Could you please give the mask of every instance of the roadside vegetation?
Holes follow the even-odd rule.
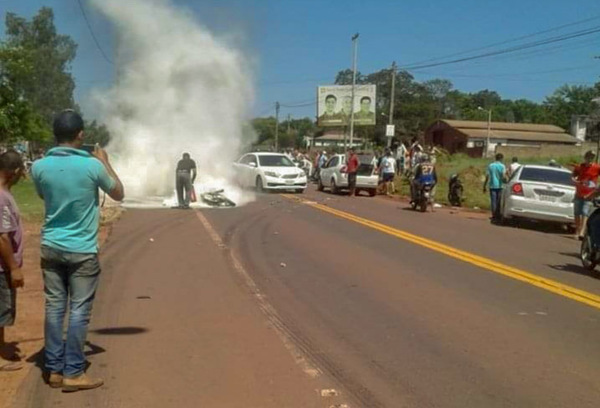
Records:
[[[29,179],[20,181],[16,186],[12,187],[12,192],[22,215],[23,219],[27,222],[40,222],[43,220],[44,212],[44,203],[38,196],[35,190],[34,183]]]
[[[435,197],[436,202],[443,205],[449,205],[448,198],[447,199],[449,178],[454,174],[458,174],[463,184],[464,190],[464,197],[463,207],[468,208],[478,208],[484,210],[488,210],[490,206],[488,193],[483,193],[482,189],[487,167],[493,159],[476,158],[472,158],[464,154],[457,154],[453,155],[441,154],[437,159],[436,167],[438,178]],[[560,165],[570,170],[582,160],[579,156],[573,157],[551,158],[538,157],[519,160],[520,164],[537,164],[544,165],[548,164],[551,159],[555,159]],[[408,180],[404,177],[396,179],[396,188],[400,195],[410,197],[410,189]],[[505,157],[504,163],[508,166],[511,160],[511,157]]]

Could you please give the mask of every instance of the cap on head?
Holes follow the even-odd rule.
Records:
[[[73,142],[84,128],[84,123],[82,117],[78,113],[71,109],[66,109],[55,116],[53,124],[53,133],[58,143],[66,143]]]

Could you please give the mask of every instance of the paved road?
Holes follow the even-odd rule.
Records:
[[[107,378],[106,388],[67,397],[40,384],[36,371],[22,392],[22,406],[192,407],[329,407],[333,406],[372,407],[597,407],[600,402],[600,342],[599,317],[600,281],[581,272],[575,255],[579,244],[561,233],[490,226],[483,218],[442,212],[422,214],[404,210],[405,205],[392,200],[347,197],[311,192],[301,196],[261,195],[257,202],[232,210],[205,210],[201,212],[129,211],[117,225],[104,253],[105,275],[93,322],[90,372]],[[474,261],[462,252],[501,262],[501,266]],[[432,240],[459,250],[435,250]],[[328,389],[335,389],[338,396],[326,397]],[[532,274],[519,280],[520,272]]]

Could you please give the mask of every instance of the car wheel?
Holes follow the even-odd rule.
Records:
[[[332,178],[331,181],[331,193],[333,194],[337,194],[339,193],[339,189],[336,184],[334,178]]]
[[[594,252],[592,248],[591,238],[586,234],[582,241],[580,253],[580,257],[582,264],[584,268],[591,271],[595,269],[597,263],[594,259]]]
[[[373,188],[368,190],[368,193],[370,197],[374,197],[377,193],[377,189]]]
[[[324,189],[324,185],[323,185],[321,180],[320,177],[317,181],[318,185],[317,186],[317,190],[319,191],[323,191]]]
[[[256,179],[256,185],[255,183],[256,189],[256,191],[260,193],[264,193],[265,191],[263,184],[262,178],[259,175]]]

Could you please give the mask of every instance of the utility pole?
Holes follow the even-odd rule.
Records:
[[[394,102],[395,98],[395,91],[396,69],[396,65],[395,60],[392,64],[392,69],[391,67],[392,75],[391,94],[390,101],[389,124],[389,125],[393,125]],[[387,148],[391,147],[391,143],[393,138],[393,135],[392,137],[388,137],[387,144]]]
[[[278,144],[279,121],[279,119],[280,103],[278,102],[275,103],[276,112],[276,116],[275,135],[275,151],[277,152],[279,151]]]
[[[356,79],[357,59],[357,41],[360,33],[356,33],[352,38],[353,46],[353,74],[352,89],[351,98],[352,102],[350,120],[350,135],[349,140],[350,148],[354,147],[353,146],[354,121],[354,114],[355,92]]]

